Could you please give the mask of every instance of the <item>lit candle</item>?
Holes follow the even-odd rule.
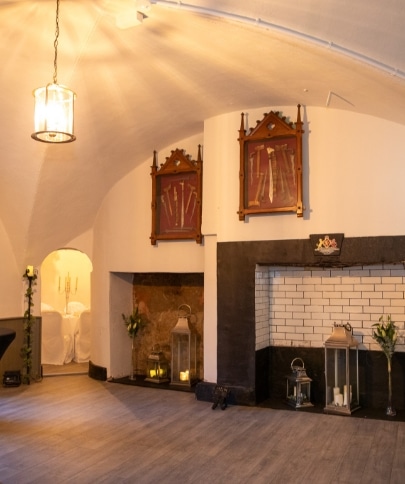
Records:
[[[152,369],[150,371],[150,377],[156,377],[156,370]]]
[[[188,381],[188,372],[180,372],[180,380],[183,381]]]
[[[29,277],[33,277],[34,275],[34,267],[32,265],[28,265],[26,271],[27,276]]]

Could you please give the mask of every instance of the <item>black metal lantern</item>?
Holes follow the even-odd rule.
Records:
[[[325,363],[326,405],[324,409],[325,413],[332,413],[349,415],[354,411],[360,408],[359,403],[359,378],[358,355],[358,341],[353,337],[351,325],[348,323],[344,325],[335,323],[333,329],[332,335],[325,341]]]
[[[168,363],[164,355],[160,350],[159,346],[155,346],[148,358],[147,363],[147,374],[145,380],[150,382],[157,383],[164,383],[170,381],[168,377],[169,375]]]
[[[311,385],[312,379],[307,376],[303,360],[300,358],[295,358],[291,363],[291,367],[292,373],[287,378],[287,404],[288,404],[295,408],[312,407],[313,405],[310,400],[311,394]],[[302,362],[302,366],[295,365],[293,364],[298,361]]]
[[[172,331],[172,341],[171,385],[191,386],[197,381],[197,336],[195,331],[189,327],[189,318],[191,314],[191,310],[190,306],[184,304],[178,307],[179,315],[178,320],[176,325]],[[188,314],[185,313],[187,309]]]

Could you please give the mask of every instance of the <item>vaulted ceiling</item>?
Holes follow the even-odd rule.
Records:
[[[9,236],[18,263],[54,250],[91,227],[103,197],[119,179],[158,150],[188,136],[202,131],[204,119],[223,113],[251,107],[296,105],[323,106],[359,112],[405,124],[405,2],[401,0],[303,0],[293,3],[282,0],[192,0],[188,2],[129,0],[61,0],[59,13],[58,82],[67,85],[77,93],[75,112],[75,143],[51,145],[34,141],[30,136],[33,130],[33,89],[52,81],[53,69],[56,0],[0,0],[1,65],[0,108],[1,143],[0,166],[0,222]],[[131,22],[139,17],[138,10],[144,20],[134,27]]]

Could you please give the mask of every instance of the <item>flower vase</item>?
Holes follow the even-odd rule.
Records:
[[[392,405],[392,388],[391,367],[391,358],[387,358],[388,364],[388,404],[386,410],[386,415],[389,416],[396,416],[396,411]]]
[[[133,335],[132,339],[131,354],[131,370],[129,378],[131,380],[136,380],[136,374],[137,358],[135,344],[135,338]]]

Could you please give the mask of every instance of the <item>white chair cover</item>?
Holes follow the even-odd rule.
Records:
[[[63,335],[63,329],[62,318],[61,314],[56,311],[45,311],[41,312],[42,320],[41,359],[42,364],[62,365],[71,361],[72,361],[74,355],[73,344],[73,339],[71,335]]]
[[[81,314],[78,323],[78,331],[75,336],[75,350],[74,361],[78,363],[88,362],[90,359],[91,333],[91,314],[90,310],[84,310]]]
[[[76,316],[80,316],[80,315],[84,310],[88,309],[83,303],[76,301],[72,301],[68,303],[68,307],[67,309],[69,314]]]
[[[55,309],[50,305],[46,303],[42,302],[41,303],[41,312],[44,311],[54,311]]]

